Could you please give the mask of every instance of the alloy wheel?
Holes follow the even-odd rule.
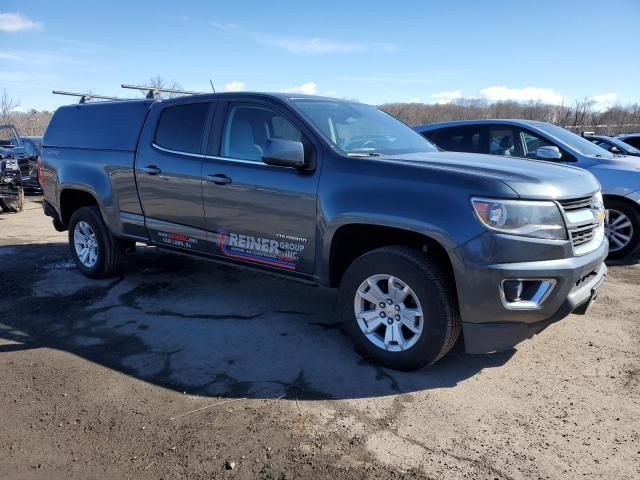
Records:
[[[626,247],[632,239],[634,232],[632,222],[623,212],[613,209],[607,209],[605,217],[605,232],[609,241],[609,248],[610,252],[616,252]]]
[[[74,245],[77,256],[82,265],[88,268],[92,268],[96,264],[98,257],[98,247],[96,234],[88,223],[84,221],[79,221],[74,228]]]
[[[387,274],[378,274],[369,277],[361,283],[356,292],[354,300],[354,309],[358,326],[367,339],[377,347],[386,351],[395,352],[406,350],[414,346],[421,336],[424,326],[424,317],[422,308],[415,292],[404,282],[398,278]]]

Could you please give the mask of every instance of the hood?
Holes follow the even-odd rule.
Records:
[[[531,199],[550,199],[563,200],[591,196],[600,189],[600,185],[593,175],[580,168],[552,163],[544,161],[490,155],[450,152],[422,153],[384,156],[383,159],[401,163],[408,163],[428,169],[445,170],[454,174],[479,177],[479,179],[496,180],[506,184],[522,198]]]

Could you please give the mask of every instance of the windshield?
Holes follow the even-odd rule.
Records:
[[[306,99],[296,99],[295,103],[312,124],[341,152],[350,156],[371,156],[401,154],[424,152],[434,152],[438,149],[418,133],[398,120],[374,107],[362,104],[342,101]]]
[[[570,146],[581,154],[586,156],[602,158],[614,158],[614,155],[603,148],[596,145],[588,140],[565,129],[551,124],[545,124],[539,127],[544,131],[558,140],[563,142]]]
[[[0,129],[0,147],[13,148],[19,146],[19,142],[14,128],[10,126],[2,126]]]

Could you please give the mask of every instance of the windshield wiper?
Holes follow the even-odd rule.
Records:
[[[374,152],[349,152],[348,151],[347,156],[352,157],[376,157],[384,155],[382,153]]]

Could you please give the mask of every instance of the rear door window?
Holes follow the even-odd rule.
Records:
[[[440,129],[429,134],[428,138],[434,142],[439,147],[447,151],[474,153],[486,153],[483,140],[482,129],[480,126],[462,126],[460,127],[452,127]]]
[[[193,103],[191,104],[182,104],[166,108],[161,113],[155,137],[155,143],[159,146],[173,151],[189,153],[200,153],[203,132],[210,103]]]
[[[493,155],[510,156],[523,156],[519,142],[516,142],[516,129],[508,125],[489,125],[489,153]]]

